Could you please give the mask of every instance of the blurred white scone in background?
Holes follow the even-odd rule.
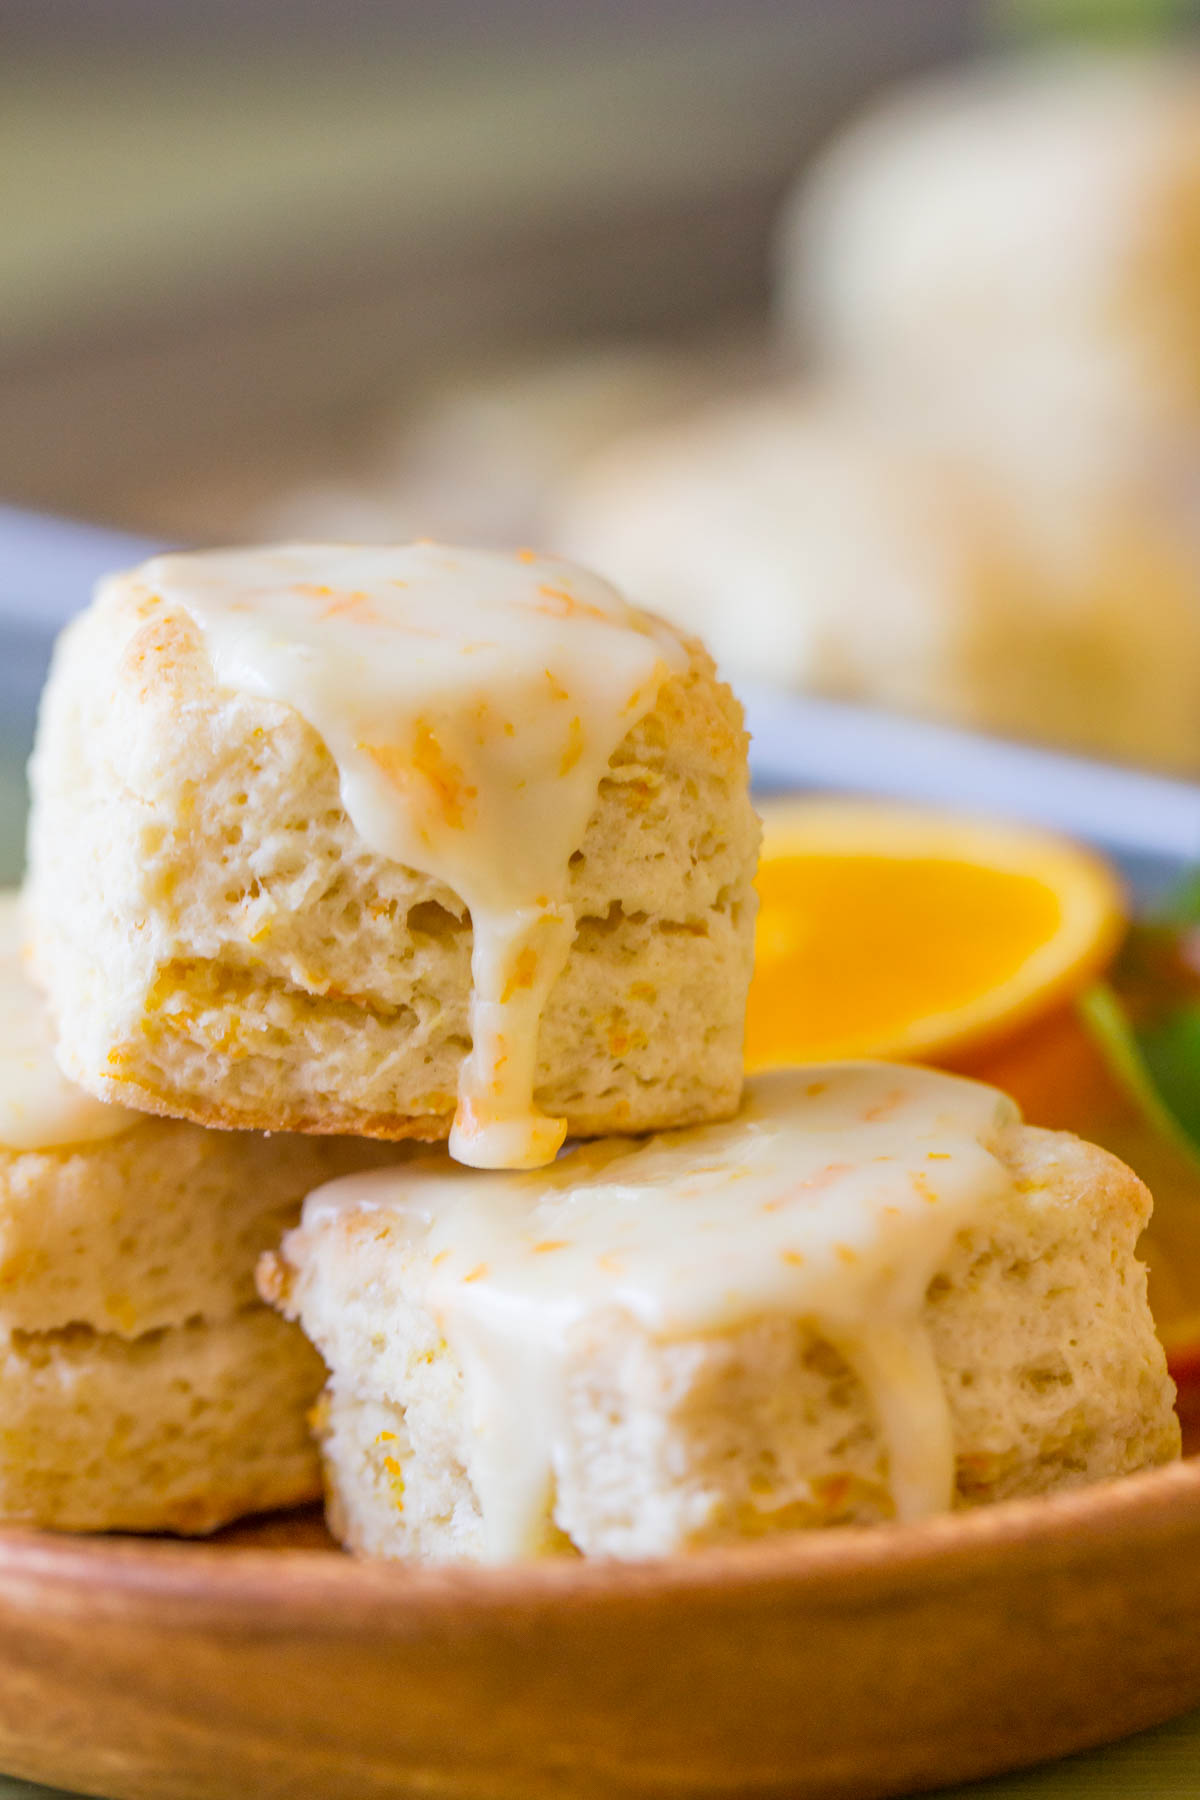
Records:
[[[1180,1447],[1173,1393],[1133,1249],[1151,1205],[1142,1183],[1113,1157],[1070,1136],[1024,1128],[1012,1103],[994,1089],[931,1071],[876,1062],[787,1069],[751,1079],[737,1120],[683,1132],[582,1146],[536,1174],[481,1177],[428,1153],[389,1170],[332,1184],[306,1201],[302,1224],[261,1267],[261,1287],[322,1351],[331,1375],[318,1417],[334,1533],[360,1554],[495,1560],[565,1551],[633,1558],[794,1529],[922,1517],[947,1508],[1063,1489],[1171,1459]]]
[[[336,479],[312,482],[259,505],[252,519],[252,535],[262,538],[315,537],[361,542],[392,542],[423,534],[470,545],[539,543],[546,498],[581,463],[630,431],[666,423],[760,372],[765,353],[754,340],[716,336],[702,344],[671,345],[614,340],[550,349],[534,357],[494,361],[441,382],[378,426],[359,465]]]
[[[312,1498],[319,1479],[304,1420],[320,1384],[320,1364],[298,1332],[290,1331],[256,1299],[254,1261],[295,1220],[302,1197],[317,1182],[383,1161],[380,1147],[356,1141],[212,1132],[102,1104],[69,1084],[54,1064],[48,1020],[21,967],[15,900],[0,898],[0,1519],[62,1529],[206,1532],[245,1513],[291,1505]]]
[[[906,88],[850,124],[801,181],[783,220],[779,243],[779,312],[786,335],[803,345],[819,370],[884,404],[938,416],[1044,456],[1047,433],[1075,461],[1113,453],[1125,433],[1159,433],[1196,420],[1200,391],[1200,68],[1192,57],[1066,52],[1042,57],[988,62]]]
[[[1181,770],[1200,769],[1200,537],[1184,503],[1146,481],[1003,468],[831,397],[794,388],[698,412],[682,426],[629,438],[593,461],[563,490],[549,534],[555,547],[600,569],[643,605],[704,636],[725,675],[868,700],[981,728]]]

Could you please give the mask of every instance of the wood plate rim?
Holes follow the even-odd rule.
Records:
[[[1010,1501],[916,1523],[805,1533],[640,1562],[553,1560],[496,1568],[373,1563],[294,1544],[64,1537],[22,1529],[0,1529],[0,1762],[23,1776],[120,1800],[238,1800],[251,1791],[284,1800],[409,1800],[416,1791],[448,1800],[691,1800],[878,1800],[1058,1757],[1160,1722],[1200,1703],[1195,1621],[1200,1607],[1200,1458],[1058,1495]]]
[[[0,1599],[6,1607],[21,1600],[13,1588],[30,1585],[29,1605],[44,1607],[47,1590],[86,1589],[93,1604],[108,1585],[119,1598],[164,1596],[202,1612],[242,1600],[252,1607],[260,1630],[282,1598],[284,1615],[303,1621],[303,1629],[337,1628],[347,1609],[398,1622],[409,1637],[417,1610],[427,1618],[452,1611],[458,1621],[525,1603],[540,1608],[586,1604],[768,1588],[808,1589],[814,1599],[832,1599],[866,1582],[875,1596],[890,1576],[896,1592],[918,1582],[955,1582],[986,1561],[1035,1555],[1049,1569],[1061,1569],[1117,1545],[1200,1522],[1200,1455],[1068,1492],[1010,1500],[908,1524],[888,1523],[782,1535],[778,1538],[640,1560],[553,1558],[495,1567],[461,1564],[417,1565],[353,1558],[333,1549],[235,1545],[130,1535],[89,1538],[16,1527],[0,1528]]]

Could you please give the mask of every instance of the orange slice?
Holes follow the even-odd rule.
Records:
[[[997,1040],[1069,996],[1102,969],[1117,947],[1124,925],[1123,896],[1113,872],[1100,858],[1073,844],[1039,832],[881,803],[799,799],[765,805],[755,972],[747,1019],[747,1065],[752,1069],[802,1061],[864,1056],[940,1060]]]

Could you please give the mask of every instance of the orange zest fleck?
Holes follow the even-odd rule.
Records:
[[[930,1186],[928,1176],[922,1171],[915,1171],[911,1178],[914,1189],[927,1204],[936,1204],[939,1198],[938,1194]]]
[[[527,990],[532,987],[537,974],[538,966],[537,954],[528,944],[518,953],[513,970],[506,983],[501,995],[501,1004],[507,1003],[518,990]]]
[[[392,783],[402,788],[409,785],[414,774],[423,779],[435,796],[445,823],[456,830],[465,826],[470,805],[478,796],[478,788],[466,782],[462,769],[444,753],[435,731],[427,719],[419,718],[415,723],[412,749],[407,755],[396,745],[361,744],[357,747],[370,756]]]
[[[567,742],[563,752],[559,770],[560,777],[565,777],[576,765],[581,757],[584,745],[584,734],[581,719],[577,714],[571,720],[568,729]]]
[[[371,604],[367,594],[360,591],[352,591],[337,596],[324,608],[322,616],[327,619],[343,615],[351,617],[358,622],[366,624],[379,624],[383,622],[379,614]]]
[[[893,1114],[899,1106],[903,1104],[904,1096],[902,1090],[894,1090],[873,1106],[865,1110],[863,1117],[865,1121],[876,1122],[887,1118]]]
[[[791,1200],[806,1194],[818,1192],[828,1188],[844,1175],[851,1172],[852,1165],[844,1162],[832,1162],[811,1176],[795,1184],[789,1193],[776,1200],[763,1203],[763,1210],[772,1211],[779,1210]]]
[[[610,616],[600,609],[580,600],[565,589],[548,583],[539,584],[538,593],[553,604],[537,609],[563,617],[586,616],[608,624],[612,623]]]

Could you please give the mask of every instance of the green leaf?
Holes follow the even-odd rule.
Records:
[[[1200,870],[1191,871],[1149,918],[1133,924],[1105,984],[1096,985],[1079,1003],[1080,1014],[1115,1078],[1148,1120],[1200,1165]]]
[[[1200,1169],[1200,1009],[1186,1008],[1186,1018],[1177,1018],[1169,1029],[1139,1036],[1118,993],[1108,982],[1095,985],[1076,1002],[1080,1017],[1100,1049],[1111,1072],[1148,1121],[1161,1132],[1194,1164]]]
[[[1197,19],[1196,0],[995,0],[991,10],[991,23],[1000,36],[1036,42],[1064,38],[1109,44],[1152,43],[1165,39]]]
[[[1194,869],[1184,876],[1174,890],[1155,909],[1148,922],[1149,926],[1184,928],[1191,926],[1200,927],[1200,869]]]
[[[1156,1028],[1142,1031],[1137,1037],[1144,1061],[1155,1089],[1173,1118],[1177,1121],[1193,1145],[1200,1146],[1200,1010],[1189,1005],[1166,1017]]]

